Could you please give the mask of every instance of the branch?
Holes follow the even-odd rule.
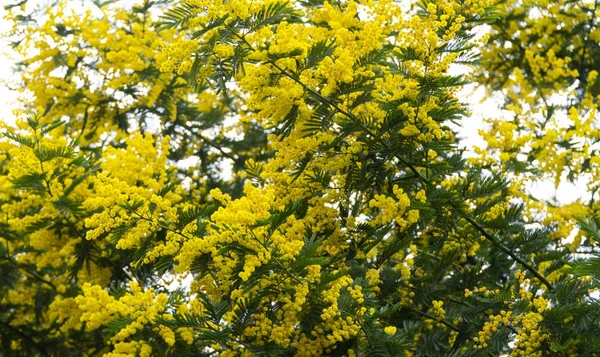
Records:
[[[530,272],[552,291],[554,291],[553,285],[534,268],[499,242],[497,238],[480,225],[476,220],[467,213],[463,211],[459,204],[448,198],[449,203],[453,208],[457,209],[460,216],[466,220],[486,238]],[[353,121],[359,124],[362,130],[375,139],[387,149],[391,150],[390,145],[384,140],[373,132],[367,127],[353,114],[342,109],[330,99],[322,96],[321,94],[304,84],[297,78],[280,67],[272,61],[268,63],[277,69],[284,75],[291,79],[303,87],[307,91],[311,93],[325,103],[330,105],[340,113],[344,115]],[[431,187],[436,187],[429,179],[425,177],[409,162],[399,154],[393,154],[397,159],[411,171],[415,174],[415,176],[427,185]]]
[[[501,243],[491,234],[477,222],[469,215],[465,213],[458,207],[459,212],[464,219],[468,221],[471,225],[481,232],[484,236],[487,239],[497,246],[503,251],[520,264],[528,270],[538,279],[552,291],[554,291],[554,287],[549,281],[530,265],[516,255],[509,249]],[[454,203],[450,202],[455,208]]]

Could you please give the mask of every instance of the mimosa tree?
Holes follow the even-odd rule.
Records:
[[[548,82],[557,93],[577,83],[580,103],[590,114],[595,108],[593,71],[582,76],[559,51],[539,62],[540,69],[520,66],[517,54],[499,64],[493,53],[502,53],[500,32],[511,7],[486,0],[442,0],[402,3],[390,1],[184,1],[176,3],[149,0],[131,7],[90,2],[88,11],[62,2],[41,13],[26,1],[9,7],[15,50],[22,59],[17,66],[21,97],[15,125],[3,124],[0,150],[0,356],[594,356],[600,349],[600,310],[595,295],[598,258],[581,259],[578,248],[600,238],[585,206],[555,207],[527,196],[526,183],[561,171],[541,161],[543,151],[560,156],[559,142],[520,133],[538,122],[534,110],[521,124],[497,120],[486,135],[489,147],[468,161],[460,150],[452,124],[469,125],[470,112],[459,92],[472,78],[494,90],[503,90],[511,101],[539,107],[549,92],[524,90]],[[541,26],[527,10],[521,36]],[[592,152],[569,147],[567,153],[594,161]],[[566,243],[579,217],[583,229],[573,243]],[[585,59],[597,39],[589,34],[581,58]],[[530,147],[531,164],[520,162],[519,151]],[[492,41],[477,35],[490,22]],[[511,104],[517,116],[531,109]]]

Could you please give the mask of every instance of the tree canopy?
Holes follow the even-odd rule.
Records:
[[[133,5],[114,1],[54,2],[45,8],[26,0],[6,7],[13,27],[8,35],[16,56],[17,121],[0,123],[0,356],[511,356],[596,356],[600,350],[600,321],[600,277],[598,193],[600,125],[595,121],[600,88],[596,62],[600,57],[597,1],[435,0],[430,1],[352,0],[146,0]],[[468,126],[473,119],[461,88],[474,82],[502,102],[503,115],[489,119],[482,136],[487,144],[467,155],[457,139],[456,125]],[[527,187],[537,182],[578,182],[582,197],[566,203],[533,196]]]

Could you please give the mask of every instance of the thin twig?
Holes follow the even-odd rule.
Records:
[[[472,217],[461,208],[459,204],[449,199],[448,201],[451,206],[456,209],[459,214],[476,229],[482,233],[485,238],[494,244],[529,271],[553,292],[554,288],[552,284],[529,264],[519,257],[506,247],[499,242],[495,236],[490,233],[483,227]],[[324,97],[313,89],[307,86],[298,79],[288,73],[283,69],[273,62],[268,62],[289,78],[293,80],[307,90],[327,104],[331,105],[336,110],[350,119],[358,123],[361,129],[378,141],[387,149],[391,149],[390,145],[384,140],[373,132],[362,123],[359,120],[355,115],[342,109],[329,99]],[[399,154],[395,153],[394,157],[398,159],[401,163],[414,173],[416,177],[426,184],[431,187],[436,187],[429,179],[425,177],[410,163]]]

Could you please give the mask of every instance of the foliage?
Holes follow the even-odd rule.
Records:
[[[591,254],[599,236],[595,199],[562,206],[526,195],[528,182],[569,173],[595,175],[593,137],[580,147],[568,141],[592,131],[596,99],[594,90],[595,12],[563,1],[548,8],[564,16],[540,22],[536,15],[547,3],[445,0],[402,4],[389,1],[183,1],[175,3],[148,0],[129,8],[98,2],[86,12],[61,2],[41,12],[26,1],[9,7],[14,47],[22,59],[17,68],[22,99],[16,124],[1,125],[0,155],[0,356],[9,356],[592,356],[599,352],[600,312],[594,292],[599,286],[600,257]],[[515,120],[495,120],[484,136],[489,146],[468,160],[459,148],[452,124],[468,119],[469,111],[458,94],[471,76],[453,74],[457,65],[476,71],[474,78],[492,91],[504,93]],[[547,122],[558,121],[562,107],[549,105],[548,96],[574,90],[576,95],[569,116],[575,126],[552,137],[538,114],[552,112]],[[490,44],[476,35],[483,23],[492,23]],[[537,36],[550,28],[554,22],[557,36]],[[505,45],[506,41],[518,42],[522,52]],[[579,109],[590,117],[582,122]],[[565,243],[573,230],[576,240]]]

